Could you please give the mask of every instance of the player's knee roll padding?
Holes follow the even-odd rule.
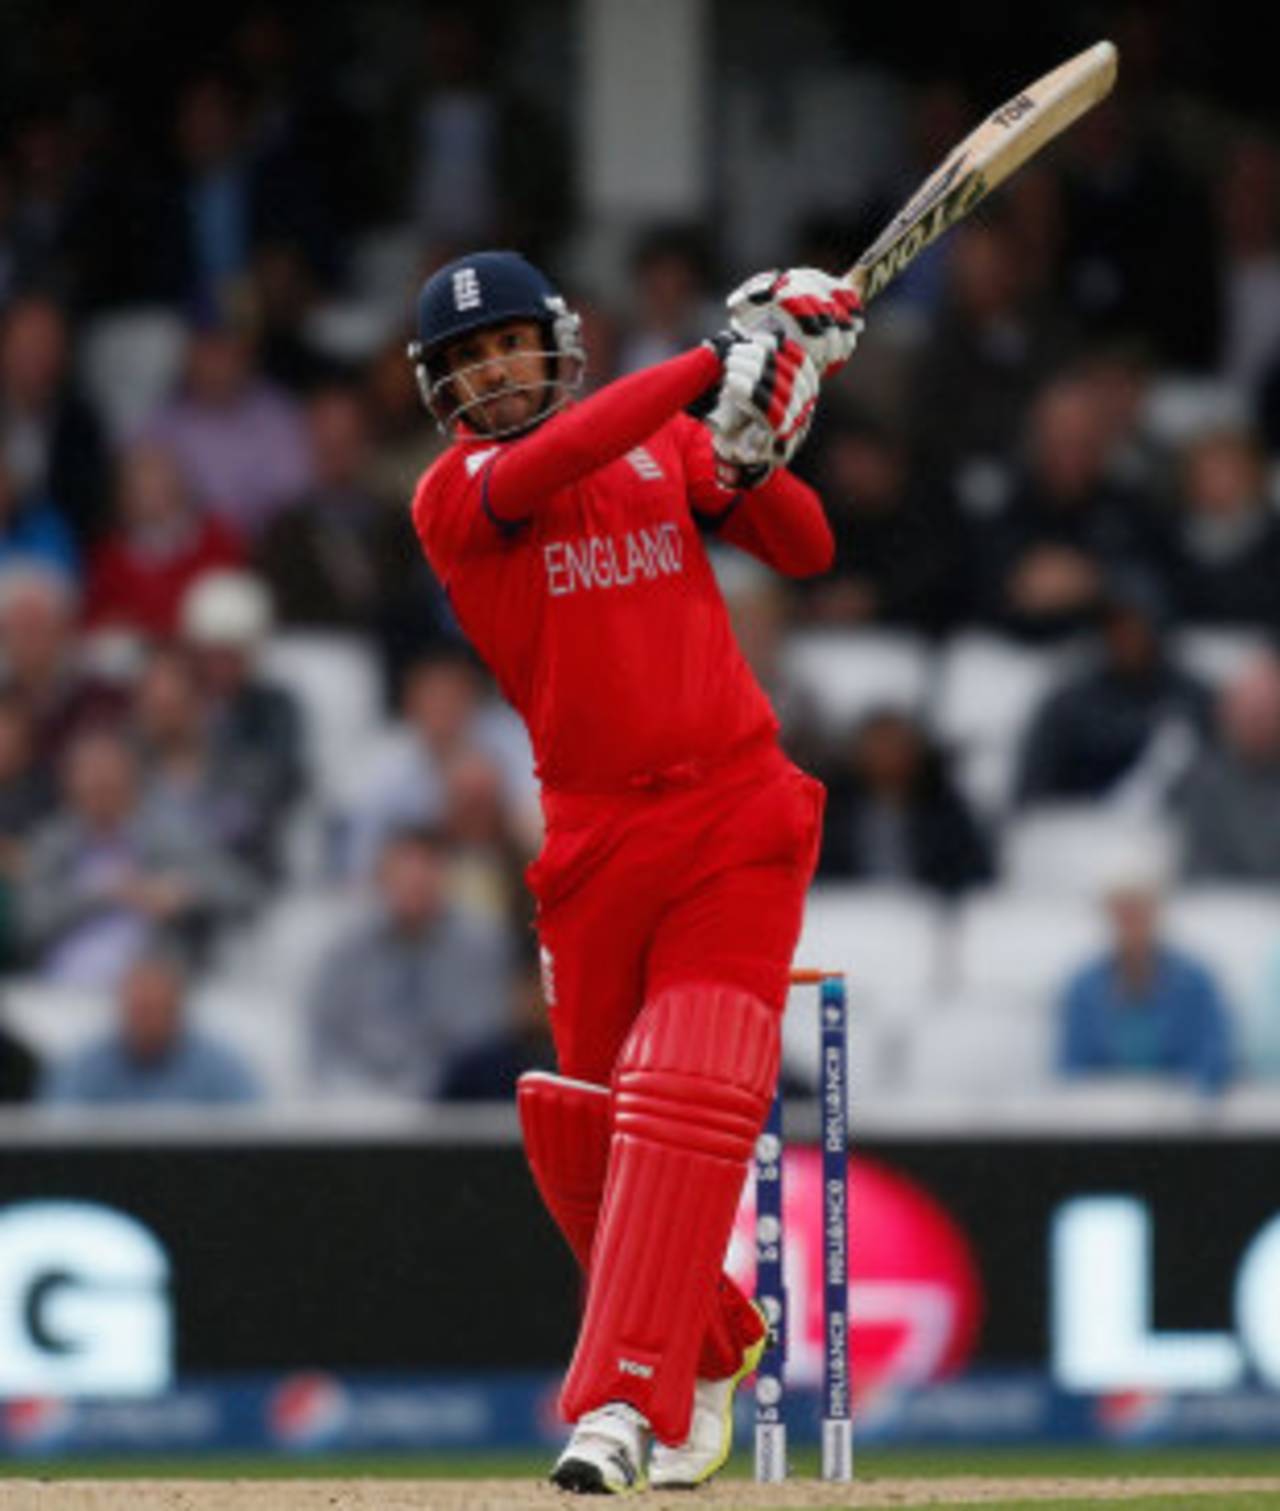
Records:
[[[614,1079],[614,1129],[607,1182],[593,1254],[586,1316],[562,1397],[562,1409],[570,1420],[612,1399],[627,1400],[646,1414],[660,1439],[678,1443],[688,1432],[694,1376],[717,1297],[716,1287],[749,1157],[775,1087],[779,1045],[779,1016],[758,998],[734,988],[695,984],[667,990],[647,1006],[620,1056]]]

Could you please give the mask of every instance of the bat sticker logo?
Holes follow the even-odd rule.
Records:
[[[949,194],[934,203],[928,215],[899,235],[899,226],[892,227],[895,237],[878,257],[868,258],[869,267],[863,297],[870,301],[930,244],[952,225],[967,214],[987,193],[987,181],[981,173],[973,173],[956,184]]]
[[[1008,127],[1013,125],[1024,116],[1035,108],[1035,101],[1025,93],[1018,96],[993,113],[991,118],[992,122]]]

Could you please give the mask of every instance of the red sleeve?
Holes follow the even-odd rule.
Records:
[[[783,468],[776,471],[759,488],[732,493],[717,482],[710,434],[705,426],[686,416],[679,424],[691,504],[696,518],[719,537],[745,551],[786,576],[801,577],[817,575],[830,569],[834,554],[834,541],[818,494]]]
[[[547,421],[530,435],[501,449],[483,474],[484,506],[500,520],[512,524],[529,516],[545,498],[630,451],[717,381],[722,366],[711,348],[702,347],[615,382]]]

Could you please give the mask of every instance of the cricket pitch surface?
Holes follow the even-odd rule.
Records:
[[[0,1511],[551,1511],[585,1504],[545,1484],[517,1480],[456,1480],[204,1481],[147,1479],[110,1481],[34,1480],[0,1483]],[[694,1511],[701,1506],[776,1511],[805,1507],[902,1508],[1043,1502],[1121,1504],[1130,1499],[1169,1506],[1184,1498],[1213,1497],[1208,1504],[1228,1506],[1239,1496],[1242,1504],[1280,1503],[1280,1477],[1138,1477],[1128,1478],[1028,1477],[876,1478],[846,1486],[797,1479],[775,1486],[728,1480],[696,1492],[647,1491],[627,1498],[637,1511]]]

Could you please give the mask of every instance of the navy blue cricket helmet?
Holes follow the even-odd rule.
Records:
[[[534,424],[564,405],[581,380],[585,364],[580,318],[569,307],[549,279],[521,255],[509,250],[489,250],[458,258],[435,271],[424,283],[417,301],[417,337],[407,348],[425,405],[445,430],[472,406],[458,401],[440,358],[447,345],[470,333],[516,320],[535,320],[545,332],[548,375],[546,397]]]

